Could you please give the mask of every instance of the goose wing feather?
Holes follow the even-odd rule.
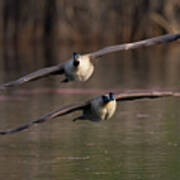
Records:
[[[30,127],[35,124],[37,124],[45,122],[49,120],[57,118],[57,117],[66,115],[75,111],[81,110],[85,108],[89,105],[89,102],[88,101],[86,102],[73,104],[64,106],[58,109],[57,110],[44,115],[39,118],[35,120],[31,121],[28,122],[23,125],[19,126],[15,128],[9,129],[2,131],[0,131],[0,135],[12,134],[17,132],[22,131],[29,128]]]
[[[135,49],[141,47],[146,47],[158,44],[167,43],[180,39],[180,34],[166,34],[168,35],[164,35],[148,39],[131,43],[120,44],[120,45],[109,46],[94,52],[90,53],[89,56],[91,59],[95,59],[103,56],[110,53],[126,50],[130,50]]]
[[[64,73],[64,64],[58,64],[58,65],[50,67],[40,69],[32,73],[26,75],[16,80],[3,84],[0,86],[0,90],[6,89],[6,88],[24,84],[31,81],[46,77],[47,76],[55,74],[60,74]]]
[[[116,94],[115,97],[117,101],[131,101],[141,99],[151,99],[164,97],[173,96],[178,96],[178,94],[176,94],[170,91],[163,91],[147,90],[141,91],[143,90],[139,91],[131,91],[123,93]]]

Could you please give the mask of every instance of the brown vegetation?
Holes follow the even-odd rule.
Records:
[[[113,1],[103,0],[89,0],[85,1],[81,0],[74,1],[56,0],[9,0],[0,1],[1,22],[0,27],[1,37],[3,37],[5,43],[13,41],[16,44],[32,44],[39,42],[53,40],[53,41],[67,44],[72,43],[78,43],[83,44],[87,43],[111,42],[118,42],[131,41],[165,33],[171,31],[179,31],[180,1],[178,0],[173,0],[169,1],[163,0],[156,1],[144,0],[138,0],[134,1],[130,0]]]
[[[112,1],[106,0],[89,0],[85,1],[81,0],[72,1],[58,0],[1,0],[0,5],[0,54],[4,61],[0,61],[0,66],[5,70],[32,71],[34,68],[28,70],[28,68],[33,66],[37,67],[48,66],[55,64],[57,60],[69,58],[73,51],[77,51],[83,53],[91,52],[106,46],[111,45],[134,41],[159,35],[171,32],[179,32],[180,0],[134,0],[116,0]],[[15,76],[13,72],[11,76]]]

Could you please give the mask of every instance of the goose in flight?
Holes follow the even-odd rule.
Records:
[[[98,121],[107,120],[111,118],[114,114],[116,110],[117,102],[130,101],[136,100],[139,99],[150,99],[163,97],[176,96],[180,96],[180,94],[178,93],[158,91],[153,91],[147,90],[145,91],[134,91],[116,94],[112,93],[113,92],[96,97],[84,102],[72,104],[64,106],[63,106],[57,110],[49,113],[37,119],[15,128],[0,131],[0,135],[12,134],[17,132],[22,131],[30,127],[34,124],[38,124],[55,118],[69,114],[76,111],[82,111],[82,115],[73,119],[73,121],[82,120]]]
[[[67,82],[75,80],[76,81],[85,81],[89,79],[93,73],[94,71],[94,66],[91,62],[89,57],[84,55],[84,56],[79,55],[78,53],[74,52],[73,55],[73,59],[69,61],[68,61],[64,64],[64,68],[65,78],[62,82]]]
[[[92,75],[94,71],[94,66],[92,62],[92,60],[96,59],[110,53],[126,50],[130,50],[135,49],[141,47],[145,47],[154,45],[158,44],[167,43],[180,39],[180,34],[166,34],[168,35],[164,35],[144,40],[136,42],[117,45],[105,47],[105,48],[98,50],[94,52],[82,55],[75,53],[73,53],[73,55],[71,59],[61,64],[45,68],[43,68],[34,72],[30,74],[28,74],[16,80],[3,84],[0,86],[0,90],[6,89],[6,88],[24,84],[28,82],[52,75],[61,74],[59,75],[64,74],[66,78],[61,82],[78,81],[87,81]]]

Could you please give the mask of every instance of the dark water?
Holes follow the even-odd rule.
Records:
[[[180,176],[180,123],[179,98],[169,98],[171,97],[153,100],[145,100],[123,103],[119,103],[117,111],[115,115],[111,120],[98,123],[83,121],[75,123],[71,121],[78,113],[71,114],[65,117],[55,119],[46,123],[31,128],[27,131],[11,135],[0,137],[0,179],[11,179],[42,180],[61,179],[65,180],[74,179],[108,179],[139,180],[152,179],[177,180]],[[0,128],[3,129],[14,127],[26,122],[37,118],[42,115],[55,109],[62,105],[84,100],[95,96],[108,89],[114,90],[145,89],[164,89],[178,91],[180,86],[179,80],[180,74],[180,52],[177,44],[171,47],[146,49],[125,53],[119,53],[107,56],[96,63],[96,71],[92,79],[88,82],[84,84],[79,83],[75,84],[73,83],[63,86],[59,83],[61,77],[52,77],[37,81],[12,90],[0,95]],[[13,67],[7,66],[3,58],[7,57],[11,65],[14,53],[5,55],[1,51],[0,70],[1,83],[14,79],[34,70],[44,66],[43,60],[44,56],[37,49],[37,54],[19,54],[19,62],[13,62]],[[68,47],[66,51],[51,54],[50,58],[54,57],[52,64],[58,63],[59,59],[66,60],[69,56]]]

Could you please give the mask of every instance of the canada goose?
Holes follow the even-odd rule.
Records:
[[[88,108],[84,108],[83,111],[83,115],[74,119],[73,120],[73,121],[80,120],[84,120],[97,121],[110,119],[114,113],[116,109],[116,100],[114,95],[111,91],[109,94],[103,95],[95,98],[90,101]]]
[[[6,83],[0,86],[0,91],[9,87],[13,87],[19,85],[35,80],[51,75],[62,74],[66,73],[66,79],[62,82],[67,82],[71,80],[81,81],[85,81],[89,79],[93,73],[94,69],[94,65],[90,62],[94,59],[96,59],[105,55],[111,53],[124,50],[128,50],[135,49],[141,47],[145,47],[154,45],[159,44],[171,42],[176,40],[180,38],[180,34],[167,34],[169,35],[164,35],[144,40],[132,43],[128,43],[119,45],[110,46],[99,50],[94,52],[83,55],[78,55],[75,53],[71,59],[64,63],[56,65],[51,67],[43,68],[25,76],[18,79],[17,80]],[[74,66],[81,67],[79,71],[75,71],[69,70],[73,67],[72,63],[74,62]],[[74,59],[79,59],[76,61],[74,61]],[[80,62],[80,66],[78,62],[78,60]],[[87,70],[83,70],[84,67]]]
[[[99,96],[89,100],[81,103],[77,103],[64,106],[55,111],[49,113],[35,120],[29,122],[23,125],[16,128],[0,131],[0,135],[3,135],[15,133],[26,129],[30,127],[34,124],[36,124],[44,122],[48,120],[50,120],[60,116],[63,116],[76,111],[83,111],[82,115],[74,119],[73,121],[80,120],[84,120],[97,121],[109,119],[112,117],[116,109],[116,101],[130,101],[140,99],[151,98],[149,99],[156,98],[174,96],[180,96],[180,93],[167,92],[159,91],[151,91],[145,90],[147,91],[134,91],[136,92],[131,91],[131,92],[115,94],[111,93]]]
[[[84,81],[88,80],[94,71],[94,66],[90,60],[90,58],[89,57],[84,55],[85,56],[80,56],[78,53],[74,52],[73,55],[73,59],[64,64],[64,70],[66,78],[61,82],[67,82],[75,80],[78,81]]]

